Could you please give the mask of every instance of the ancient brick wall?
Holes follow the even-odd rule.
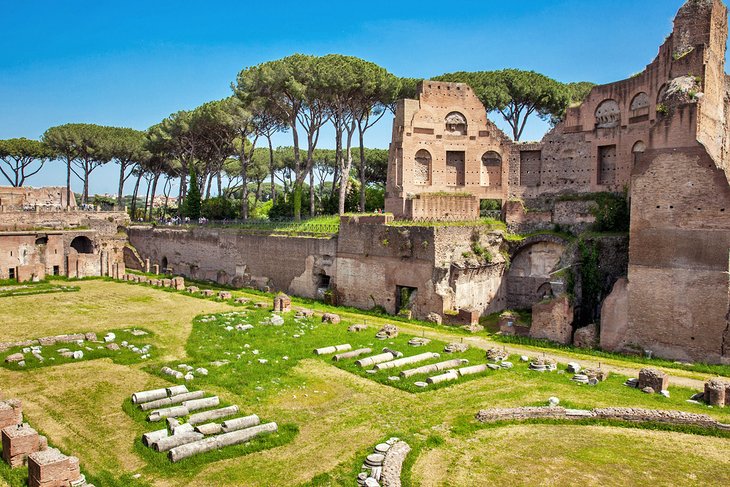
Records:
[[[630,259],[628,276],[629,306],[628,327],[620,347],[649,349],[658,355],[683,360],[728,361],[730,354],[727,347],[728,281],[728,250],[730,246],[730,190],[723,171],[717,167],[704,149],[698,146],[693,149],[654,151],[646,155],[648,160],[633,180],[632,219],[630,242]]]
[[[67,191],[65,187],[45,187],[41,188],[23,187],[18,188],[12,187],[0,187],[0,211],[4,210],[30,208],[38,207],[56,210],[63,208],[67,206],[67,201],[66,197]],[[72,192],[72,196],[69,207],[76,207],[76,202]]]
[[[442,316],[446,310],[471,309],[483,314],[502,309],[505,301],[502,277],[505,266],[500,250],[502,236],[476,227],[404,227],[348,223],[343,219],[339,234],[335,285],[339,303],[367,309],[378,306],[393,314],[399,310],[398,294],[401,288],[416,290],[410,308],[414,317],[425,319],[431,312]],[[475,242],[489,254],[489,258],[479,258],[474,254]]]
[[[434,229],[422,227],[398,227],[383,225],[363,225],[343,219],[341,223],[337,246],[335,287],[338,303],[368,309],[378,306],[383,308],[390,313],[395,313],[402,304],[398,302],[398,290],[405,287],[416,290],[413,299],[411,309],[415,315],[422,316],[432,311],[441,313],[444,309],[441,300],[436,294],[433,283],[434,269]]]
[[[334,259],[336,251],[336,240],[328,238],[311,238],[250,235],[231,229],[202,228],[191,230],[176,229],[131,227],[129,231],[130,242],[137,250],[143,259],[149,258],[151,263],[172,269],[175,274],[199,280],[208,280],[228,285],[239,286],[267,287],[305,297],[316,297],[318,288],[325,286],[328,276],[334,275]]]

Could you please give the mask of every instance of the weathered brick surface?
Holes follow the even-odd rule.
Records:
[[[572,334],[573,310],[568,297],[564,295],[553,300],[547,302],[535,304],[532,309],[532,324],[530,330],[530,337],[540,339],[544,339],[563,344],[572,344]]]
[[[2,456],[4,461],[14,468],[24,465],[27,456],[41,449],[41,443],[39,434],[26,423],[20,425],[10,426],[2,429]]]

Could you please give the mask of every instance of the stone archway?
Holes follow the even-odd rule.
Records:
[[[87,237],[82,235],[76,237],[71,241],[70,246],[72,248],[79,254],[94,254],[94,249],[93,242]]]
[[[534,304],[539,302],[548,294],[552,295],[555,291],[552,283],[555,278],[554,273],[559,270],[560,264],[567,246],[568,242],[560,237],[552,235],[538,235],[524,240],[521,244],[512,254],[510,268],[506,275],[507,295],[507,306],[512,309],[529,309]]]

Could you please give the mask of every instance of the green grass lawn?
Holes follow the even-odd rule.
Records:
[[[475,412],[483,408],[543,405],[550,396],[560,397],[562,406],[581,408],[620,406],[678,410],[706,414],[730,424],[730,410],[685,402],[696,391],[670,383],[671,398],[647,394],[623,386],[626,377],[616,373],[594,388],[571,383],[569,373],[534,373],[513,354],[514,369],[493,371],[421,389],[412,384],[426,376],[390,381],[402,369],[454,358],[466,358],[472,365],[485,362],[484,351],[474,346],[462,354],[442,354],[445,343],[470,340],[465,333],[446,327],[429,327],[309,302],[318,311],[337,311],[343,318],[342,324],[322,324],[320,318],[297,319],[293,313],[284,315],[284,325],[265,324],[271,310],[208,299],[142,285],[99,280],[78,282],[80,293],[10,297],[0,309],[0,321],[12,325],[0,332],[0,341],[75,332],[144,329],[150,333],[135,340],[152,344],[152,357],[142,362],[110,356],[90,356],[72,363],[38,364],[19,370],[13,366],[0,367],[0,379],[5,395],[23,398],[27,421],[48,436],[52,445],[79,457],[85,472],[97,485],[164,486],[218,485],[305,485],[328,486],[353,485],[363,460],[376,444],[394,435],[407,440],[413,449],[406,462],[403,485],[533,485],[556,479],[551,485],[593,485],[650,483],[664,486],[679,478],[683,486],[730,482],[729,438],[699,435],[700,431],[664,430],[616,424],[510,424],[488,427],[474,421]],[[219,396],[223,405],[238,404],[242,415],[257,413],[264,421],[277,421],[279,433],[173,465],[164,456],[140,445],[140,435],[161,425],[147,423],[144,414],[128,402],[132,392],[166,386],[177,382],[159,372],[162,366],[176,367],[181,363],[208,369],[208,376],[199,375],[186,385]],[[315,356],[313,349],[347,343],[354,349],[368,346],[376,353],[386,346],[410,355],[431,351],[441,353],[440,358],[397,369],[370,374],[354,365],[354,359],[333,363],[331,356]],[[386,321],[402,328],[397,338],[381,341],[373,336]],[[23,475],[0,467],[0,476],[14,486],[23,483]],[[424,335],[432,340],[425,348],[408,346],[409,337]],[[628,356],[605,361],[640,368],[645,364]],[[272,296],[235,290],[234,295],[270,302]],[[358,333],[346,331],[354,323],[368,323],[369,329]],[[533,356],[553,350],[533,344],[527,347]],[[562,349],[566,358],[581,360],[589,355]],[[248,332],[235,329],[239,324],[254,325]],[[623,477],[616,477],[615,463],[621,463]],[[679,460],[681,451],[691,452],[685,459]]]

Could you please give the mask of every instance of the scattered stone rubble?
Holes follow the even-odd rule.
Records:
[[[702,398],[708,405],[720,407],[730,406],[730,381],[723,380],[718,378],[709,380],[705,385],[704,392],[702,394]]]
[[[444,353],[461,353],[465,352],[469,349],[469,345],[464,343],[448,343],[444,348]]]
[[[87,333],[67,334],[43,337],[33,340],[28,340],[16,342],[11,342],[0,344],[0,352],[15,347],[23,347],[22,351],[8,355],[5,359],[5,363],[13,363],[25,368],[27,356],[32,355],[38,362],[44,362],[47,358],[43,355],[45,347],[54,346],[60,344],[66,344],[73,345],[79,349],[62,348],[55,350],[62,358],[78,360],[83,359],[85,355],[84,350],[93,351],[92,345],[102,349],[102,344],[106,343],[105,347],[112,351],[119,351],[122,347],[126,348],[139,355],[141,360],[148,359],[150,355],[151,344],[138,347],[125,341],[120,344],[115,343],[116,335],[112,332],[107,333],[100,341],[96,333],[90,332]],[[140,330],[123,330],[135,336],[147,335],[147,332]],[[56,360],[52,356],[49,360]]]
[[[486,357],[488,361],[497,363],[508,359],[509,355],[504,349],[491,348],[486,351]]]
[[[357,333],[367,330],[368,326],[364,324],[355,324],[348,327],[348,332],[352,332]]]
[[[376,445],[373,453],[367,456],[362,466],[362,470],[358,475],[356,480],[358,486],[373,487],[400,487],[402,466],[411,448],[406,442],[394,437],[383,443]]]
[[[572,373],[576,374],[570,379],[576,383],[594,386],[601,382],[605,381],[608,377],[609,373],[599,368],[597,369],[579,369]],[[571,368],[569,363],[568,370],[571,373]]]
[[[543,372],[549,371],[550,372],[557,370],[557,364],[555,360],[550,358],[542,357],[544,358],[540,358],[532,360],[529,365],[529,369],[534,371]]]
[[[132,401],[145,411],[151,410],[148,420],[153,421],[166,420],[166,428],[146,433],[142,436],[142,443],[158,452],[167,452],[168,457],[173,463],[196,455],[230,446],[246,443],[261,435],[278,431],[278,425],[274,422],[261,424],[259,417],[255,415],[236,417],[241,411],[237,405],[217,408],[220,404],[218,396],[204,397],[204,391],[189,392],[185,386],[174,386],[169,388],[138,392],[132,395]],[[167,401],[164,405],[173,404],[170,408],[151,409],[150,404],[157,405],[161,401]],[[195,395],[196,399],[184,400],[191,395]],[[220,423],[215,422],[226,418]]]
[[[312,318],[314,315],[314,310],[311,309],[298,307],[299,308],[295,308],[296,312],[295,314],[295,318],[301,319],[306,318]]]
[[[332,313],[324,313],[322,317],[322,323],[338,324],[342,321],[339,315]]]
[[[390,324],[386,324],[376,333],[375,338],[381,340],[397,337],[399,332],[398,328],[394,325]]]
[[[431,342],[431,340],[426,338],[418,337],[414,337],[409,340],[408,343],[411,346],[417,347],[424,346]]]

